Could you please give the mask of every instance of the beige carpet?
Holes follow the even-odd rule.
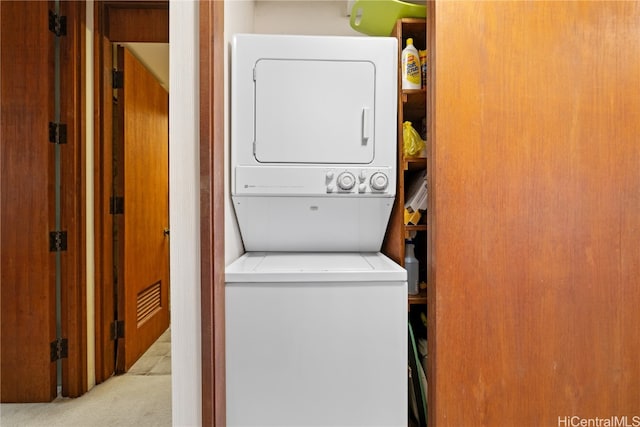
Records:
[[[114,377],[96,386],[83,396],[75,399],[59,398],[50,403],[26,404],[0,404],[0,426],[5,427],[56,426],[65,427],[122,427],[171,426],[171,373],[170,330],[167,330],[158,340],[136,363],[127,374]]]

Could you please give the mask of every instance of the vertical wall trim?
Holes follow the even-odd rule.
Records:
[[[95,253],[94,244],[95,240],[94,225],[94,133],[94,117],[93,113],[94,103],[94,50],[93,46],[94,28],[94,0],[86,0],[85,29],[85,97],[85,126],[86,150],[85,154],[86,186],[85,204],[86,214],[86,289],[87,321],[87,389],[91,389],[96,384],[95,365]]]
[[[200,262],[199,146],[198,81],[198,1],[177,1],[169,4],[170,76],[171,95],[169,102],[169,159],[171,251],[170,264],[171,279],[172,333],[172,425],[187,426],[202,426],[201,401],[201,359]]]
[[[200,2],[199,25],[200,73],[199,80],[200,102],[200,152],[201,250],[202,256],[201,265],[202,355],[202,417],[203,425],[225,425],[225,375],[224,324],[224,288],[225,248],[224,145],[225,138],[224,127],[224,3],[220,1]]]

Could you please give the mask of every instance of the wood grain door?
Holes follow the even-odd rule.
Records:
[[[429,234],[431,240],[429,269],[429,424],[440,426],[527,426],[592,425],[597,416],[606,423],[616,416],[622,426],[637,423],[640,412],[640,143],[640,3],[636,2],[435,2],[430,4],[431,80],[431,127]]]
[[[48,123],[53,117],[53,67],[54,37],[46,25],[50,5],[46,2],[2,2],[0,6],[2,70],[0,74],[1,86],[1,248],[1,402],[51,401],[56,395],[56,365],[50,358],[50,344],[56,337],[55,308],[55,253],[49,251],[49,232],[54,229],[54,173],[53,148],[48,139]]]
[[[119,136],[121,143],[116,156],[120,161],[115,167],[114,183],[123,187],[115,192],[124,196],[124,214],[116,245],[119,249],[118,297],[119,319],[124,321],[124,338],[118,341],[118,372],[126,371],[169,326],[169,243],[168,228],[169,224],[168,175],[168,95],[155,78],[126,48],[118,47],[118,68],[123,71],[124,81],[123,88],[118,90]]]

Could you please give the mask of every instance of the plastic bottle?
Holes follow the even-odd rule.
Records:
[[[408,293],[410,295],[415,295],[419,293],[419,262],[416,258],[414,252],[414,244],[412,240],[406,241],[405,254],[405,259],[404,266],[407,271]]]
[[[426,88],[427,80],[427,51],[425,50],[419,50],[419,56],[421,67],[421,84],[422,88]]]
[[[402,77],[402,89],[421,89],[421,69],[419,55],[417,50],[414,46],[412,37],[406,40],[406,47],[403,49],[401,58],[402,65],[401,69]]]

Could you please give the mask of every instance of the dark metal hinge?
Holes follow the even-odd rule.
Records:
[[[122,89],[124,85],[124,76],[123,71],[116,70],[112,70],[112,88],[117,89]]]
[[[114,321],[111,325],[111,340],[115,340],[117,339],[124,338],[124,321],[120,320],[118,321]]]
[[[50,243],[49,248],[50,252],[58,252],[67,250],[67,231],[53,231],[49,233],[49,241]]]
[[[49,30],[57,36],[66,36],[67,32],[67,26],[66,24],[67,20],[66,16],[61,16],[50,10],[49,11]]]
[[[59,338],[54,341],[50,343],[50,358],[51,362],[53,362],[68,357],[68,340],[64,338]]]
[[[110,202],[109,213],[113,215],[114,214],[124,214],[124,198],[121,196],[115,196],[110,198]]]
[[[67,144],[67,125],[62,123],[49,122],[49,142],[57,144]]]

